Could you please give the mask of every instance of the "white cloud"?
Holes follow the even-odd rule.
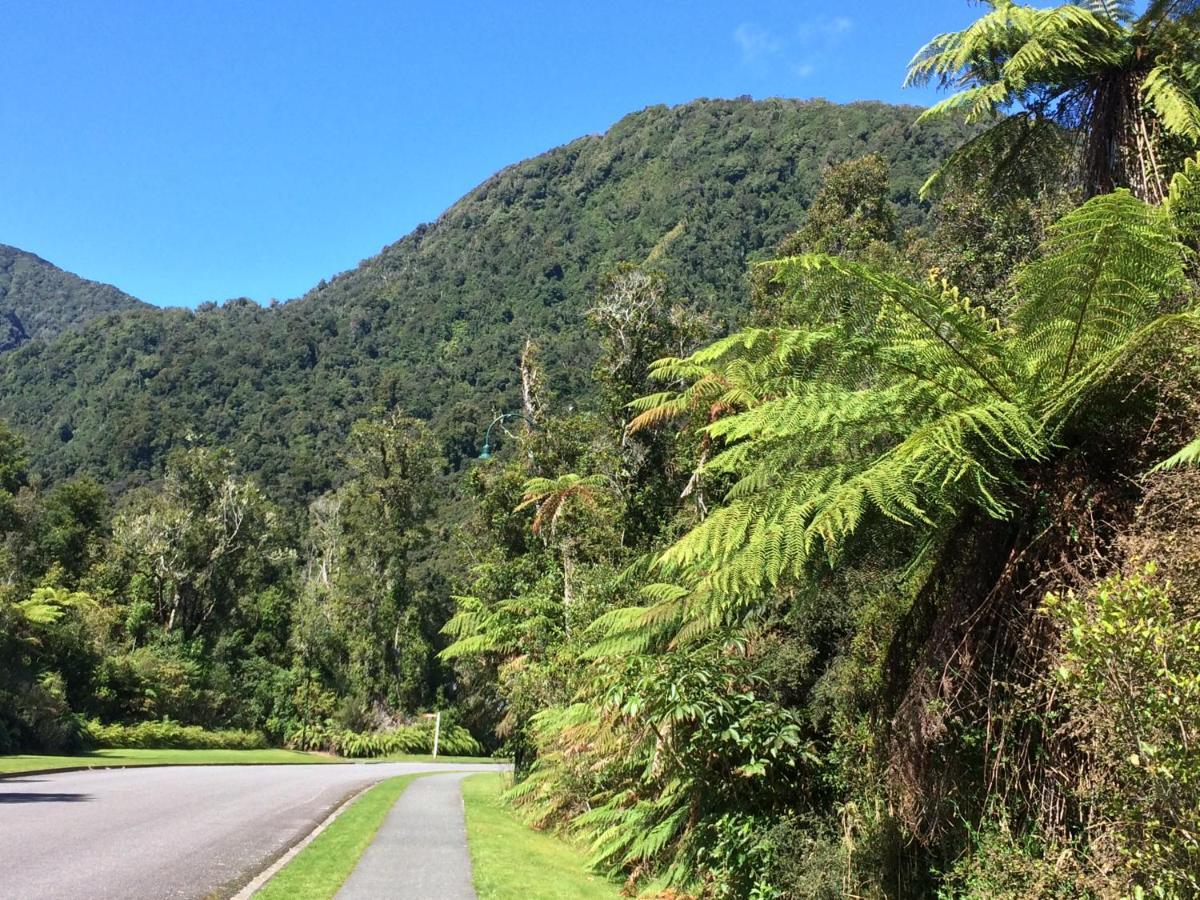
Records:
[[[797,36],[802,42],[831,44],[836,42],[838,37],[852,30],[854,26],[853,20],[845,16],[838,16],[831,18],[825,18],[813,19],[800,24],[797,30]]]
[[[732,36],[741,53],[743,63],[764,71],[770,64],[782,65],[796,77],[807,78],[816,72],[819,64],[854,26],[853,20],[846,16],[814,18],[801,23],[792,32],[781,35],[753,22],[745,22],[737,26]]]
[[[733,31],[733,39],[741,50],[744,61],[749,62],[761,60],[778,52],[783,46],[782,42],[768,30],[752,23],[742,23]]]

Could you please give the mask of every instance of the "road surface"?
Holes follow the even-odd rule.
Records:
[[[210,766],[101,770],[33,775],[0,779],[0,897],[4,900],[156,900],[229,896],[314,828],[349,795],[371,783],[397,775],[428,771],[495,770],[495,766],[410,763],[339,765]]]

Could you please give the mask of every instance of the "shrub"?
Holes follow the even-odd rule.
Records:
[[[113,724],[106,725],[94,720],[88,723],[86,729],[87,737],[92,745],[99,748],[170,749],[200,749],[207,750],[222,749],[245,750],[262,749],[268,746],[267,738],[259,731],[227,730],[210,731],[197,726],[185,726],[168,719],[158,721],[149,721],[131,725]]]
[[[993,821],[982,830],[971,833],[970,851],[959,859],[946,874],[938,896],[944,900],[1023,900],[1036,897],[1042,900],[1068,900],[1091,895],[1069,863],[1074,858],[1068,854],[1047,854],[1045,845],[1033,835],[1017,835]]]
[[[433,724],[424,722],[383,732],[358,732],[334,727],[328,722],[323,726],[301,726],[289,731],[285,739],[287,746],[296,749],[329,752],[348,758],[370,758],[406,754],[428,754],[433,751]],[[457,724],[443,725],[439,739],[439,754],[463,756],[482,755],[483,748],[467,729]]]
[[[1081,791],[1116,847],[1120,864],[1134,893],[1150,892],[1153,896],[1194,896],[1200,892],[1200,597],[1173,603],[1169,586],[1156,579],[1156,566],[1148,565],[1136,574],[1109,578],[1089,596],[1047,597],[1045,609],[1062,624],[1062,653],[1057,675],[1067,694],[1073,718],[1082,731],[1093,768]]]
[[[83,745],[83,719],[69,707],[65,694],[65,684],[58,673],[47,673],[35,680],[4,684],[0,672],[0,755],[23,752],[56,754],[74,752]]]

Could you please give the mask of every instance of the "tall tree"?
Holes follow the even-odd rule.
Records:
[[[1194,0],[1153,0],[1139,17],[1128,0],[1088,0],[1042,9],[1002,0],[985,0],[990,9],[967,29],[937,36],[913,57],[905,83],[911,86],[934,82],[957,92],[928,110],[923,120],[960,112],[968,122],[994,122],[983,133],[960,148],[942,171],[984,162],[1001,183],[1020,181],[1067,138],[1079,142],[1072,166],[1074,178],[1088,197],[1126,186],[1142,199],[1158,202],[1166,197],[1168,181],[1180,156],[1200,142],[1200,32],[1200,9]]]
[[[175,452],[170,459],[167,474],[159,490],[143,494],[132,510],[116,519],[116,543],[126,555],[130,566],[141,573],[151,587],[152,602],[166,632],[179,628],[187,638],[198,637],[225,622],[249,580],[248,570],[259,565],[274,538],[273,513],[260,491],[252,483],[234,474],[232,459],[225,452],[198,447]]]
[[[431,509],[438,459],[423,422],[397,414],[375,420],[359,420],[352,429],[345,458],[352,476],[337,492],[319,500],[311,509],[310,556],[303,608],[299,612],[300,627],[294,638],[306,664],[319,667],[355,708],[347,712],[360,725],[413,711],[432,698],[432,641],[442,621],[436,602],[412,574],[415,550],[421,544]]]

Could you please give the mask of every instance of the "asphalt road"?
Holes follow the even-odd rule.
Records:
[[[104,900],[156,900],[229,896],[309,832],[350,794],[385,777],[423,771],[495,770],[487,765],[383,763],[366,765],[202,766],[68,772],[0,779],[0,897],[4,900]]]

